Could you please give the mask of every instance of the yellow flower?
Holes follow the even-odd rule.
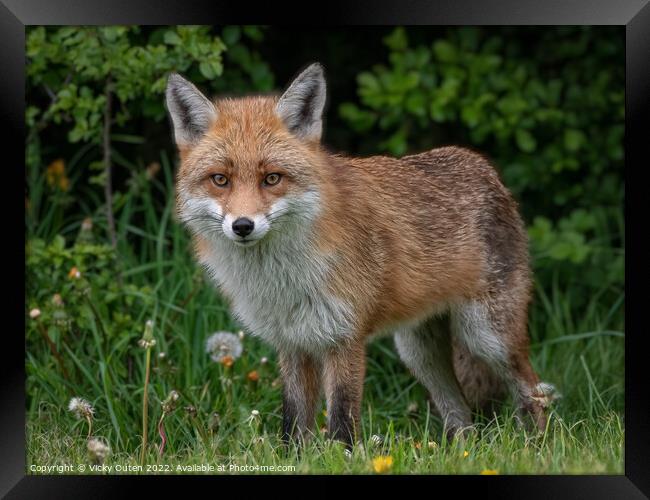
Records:
[[[73,279],[77,279],[81,277],[81,274],[77,267],[75,266],[71,268],[68,274],[68,277]]]
[[[384,473],[388,471],[392,468],[393,462],[393,458],[390,456],[379,456],[374,458],[372,462],[374,471],[377,473]]]
[[[499,474],[498,470],[494,469],[485,469],[480,472],[480,475],[497,475]]]
[[[247,379],[252,382],[256,382],[259,380],[259,376],[257,371],[253,370],[247,374]]]
[[[465,458],[469,456],[469,452],[465,450],[463,453],[463,458]]]
[[[63,159],[57,159],[48,166],[46,170],[46,180],[48,184],[52,187],[56,186],[63,191],[66,191],[69,187],[69,180],[65,173],[65,165]]]
[[[228,355],[222,357],[221,362],[226,368],[230,368],[233,365],[234,361],[233,357]]]
[[[416,441],[414,444],[415,448],[417,449],[421,449],[421,442]]]

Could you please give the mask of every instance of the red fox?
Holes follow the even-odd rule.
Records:
[[[472,426],[471,410],[511,389],[520,413],[531,416],[540,429],[546,428],[545,401],[549,386],[540,382],[528,359],[527,309],[532,291],[526,233],[516,203],[489,162],[477,153],[458,147],[445,147],[398,159],[384,156],[353,158],[327,152],[321,145],[322,116],[327,96],[323,67],[316,62],[300,73],[281,96],[254,96],[209,100],[191,83],[175,73],[169,76],[166,98],[181,163],[177,175],[177,216],[192,234],[196,256],[230,304],[234,314],[253,335],[259,336],[277,349],[283,382],[283,435],[285,439],[309,437],[322,387],[327,401],[328,436],[352,446],[357,440],[365,369],[365,344],[372,336],[393,334],[399,356],[428,391],[450,437]]]

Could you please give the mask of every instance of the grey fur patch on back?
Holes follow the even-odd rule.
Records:
[[[190,145],[198,141],[204,134],[215,119],[217,115],[214,105],[191,83],[176,73],[169,75],[166,91],[166,103],[174,128],[174,134],[177,145]]]
[[[314,63],[305,69],[291,84],[278,101],[276,108],[277,113],[292,133],[301,138],[309,140],[320,140],[322,133],[322,115],[326,99],[326,84],[322,66],[318,63]]]

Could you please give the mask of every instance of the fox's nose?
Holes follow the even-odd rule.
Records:
[[[233,232],[239,236],[244,237],[248,235],[253,231],[254,227],[254,222],[246,217],[240,217],[233,222],[232,225]]]

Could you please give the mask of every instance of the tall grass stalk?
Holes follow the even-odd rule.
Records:
[[[140,346],[144,348],[146,352],[144,385],[143,390],[142,419],[142,447],[141,451],[140,464],[144,466],[148,441],[148,389],[150,376],[151,354],[151,349],[155,344],[155,340],[153,337],[153,321],[147,320],[145,327],[145,331],[143,337],[139,342]]]

